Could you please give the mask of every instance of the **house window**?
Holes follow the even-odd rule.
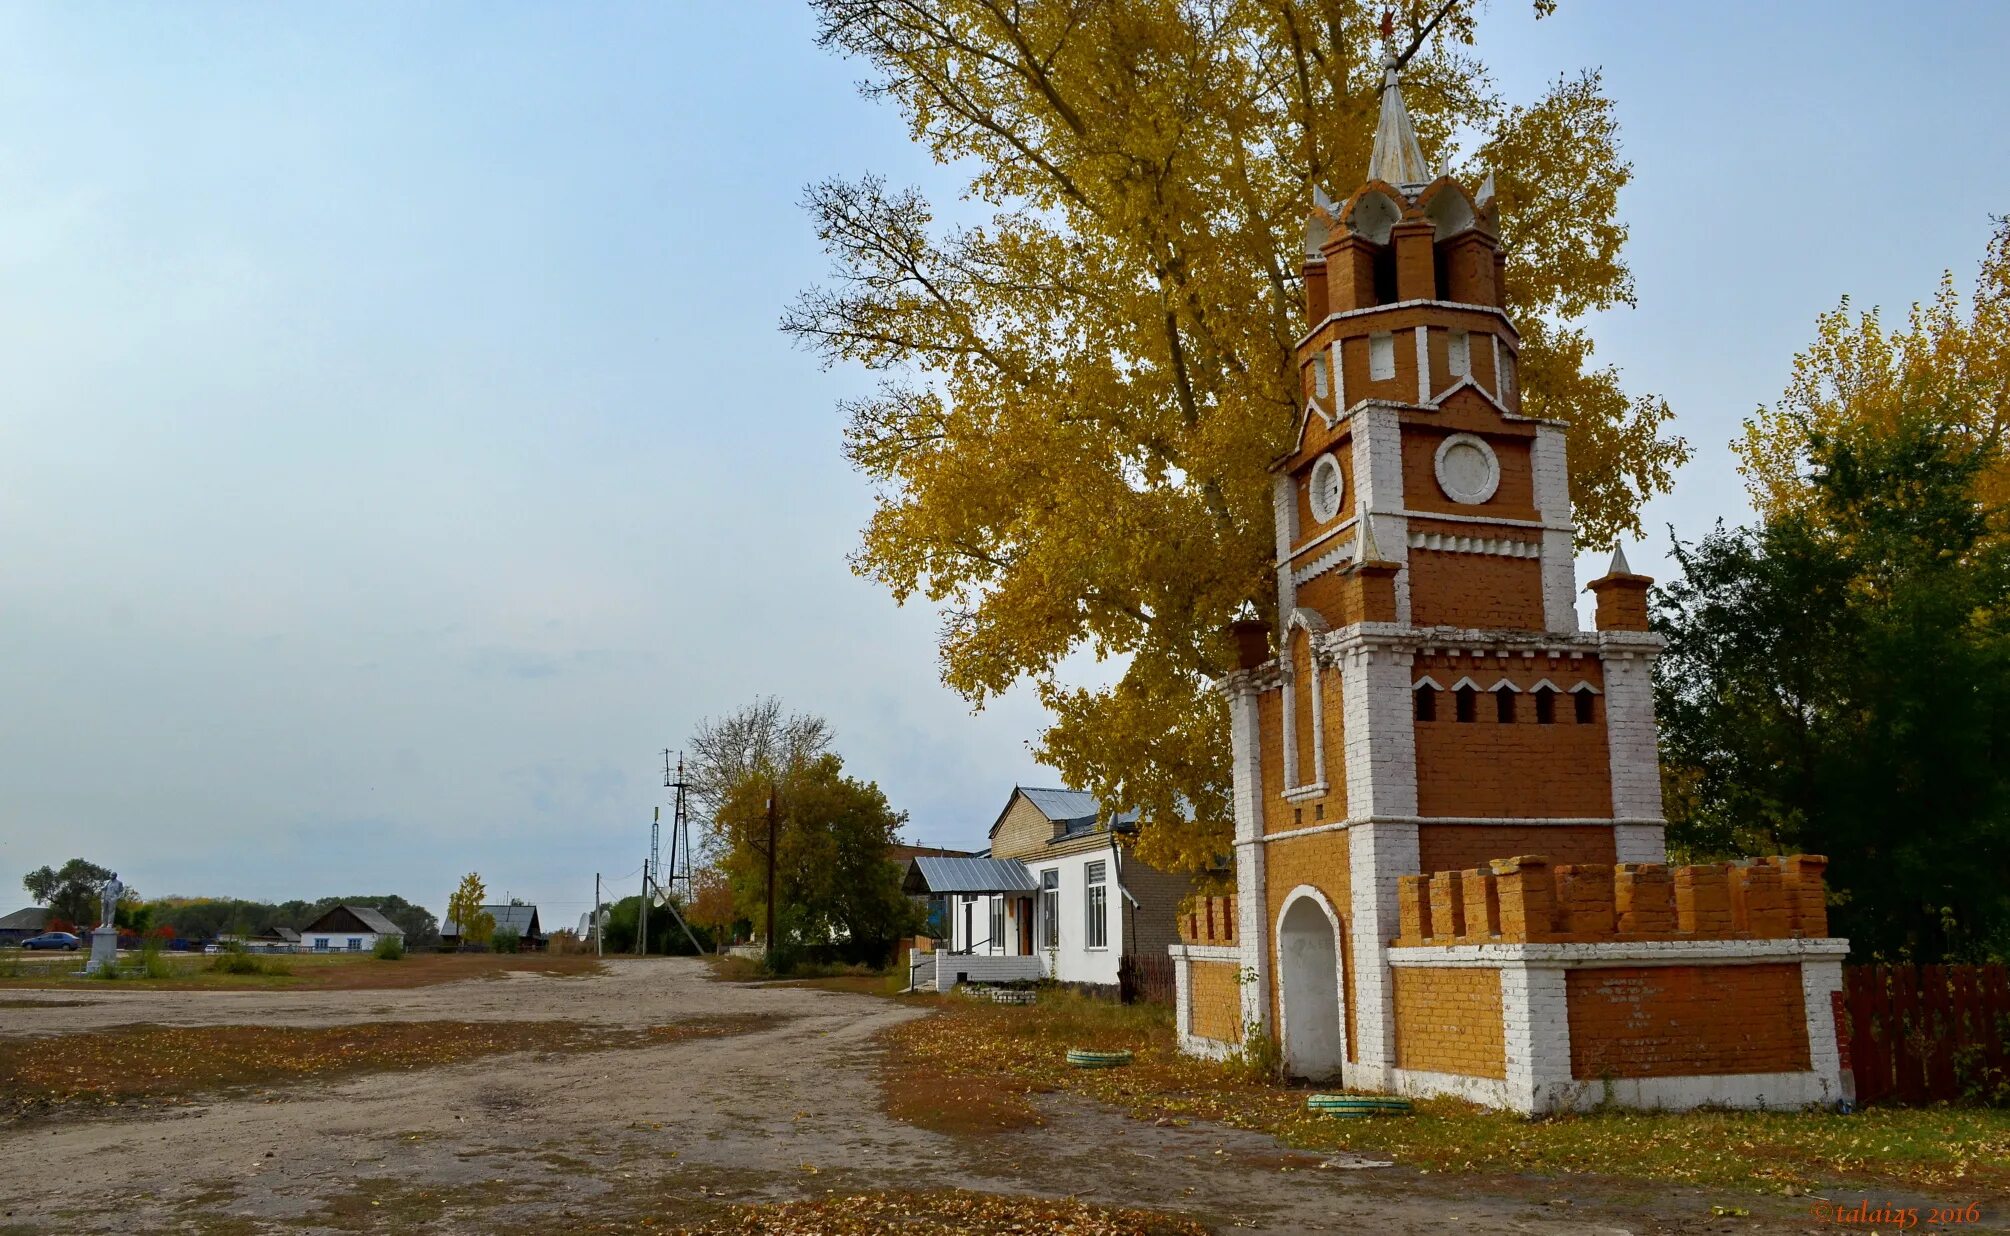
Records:
[[[1057,947],[1059,943],[1059,913],[1058,870],[1046,870],[1041,874],[1041,926],[1042,944],[1046,947]]]
[[[1476,721],[1477,701],[1477,689],[1469,685],[1458,688],[1454,693],[1455,699],[1455,717],[1458,722],[1469,723]]]
[[[1469,375],[1471,370],[1469,336],[1468,331],[1454,330],[1449,333],[1448,354],[1448,370],[1453,377],[1464,377]]]
[[[1002,897],[990,897],[989,936],[990,952],[1002,952],[1005,935],[1005,922],[1004,901]]]
[[[1086,947],[1095,949],[1108,947],[1107,910],[1106,863],[1099,861],[1087,864],[1085,896],[1085,933]]]
[[[1554,724],[1556,719],[1556,690],[1547,686],[1540,686],[1533,692],[1536,720],[1538,724]]]
[[[317,952],[322,952],[329,951],[330,939],[325,937],[316,937],[313,943],[313,950]]]
[[[1370,378],[1376,380],[1393,379],[1395,375],[1395,351],[1393,335],[1388,333],[1379,333],[1370,335],[1369,344]]]
[[[1417,721],[1436,721],[1438,689],[1429,683],[1418,684],[1414,691],[1414,714]]]
[[[362,950],[363,940],[359,937],[352,937],[347,939],[347,947],[348,951],[356,952]]]
[[[1589,724],[1595,721],[1595,697],[1593,692],[1587,689],[1574,692],[1575,720],[1581,724]]]

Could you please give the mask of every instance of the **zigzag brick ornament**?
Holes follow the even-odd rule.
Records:
[[[1615,553],[1609,572],[1591,583],[1597,626],[1579,630],[1564,425],[1524,414],[1515,370],[1520,338],[1505,309],[1499,215],[1490,180],[1475,191],[1424,163],[1390,62],[1368,179],[1343,201],[1315,190],[1302,265],[1309,328],[1297,346],[1304,391],[1293,445],[1273,465],[1278,629],[1238,622],[1239,668],[1216,685],[1230,703],[1236,895],[1194,902],[1174,950],[1182,1047],[1215,1058],[1238,1052],[1253,1031],[1273,1039],[1292,1075],[1411,1095],[1452,1094],[1529,1114],[1595,1104],[1793,1106],[1843,1098],[1832,1001],[1848,944],[1828,937],[1819,856],[1790,856],[1733,864],[1667,867],[1651,674],[1662,641],[1648,629],[1647,580]]]

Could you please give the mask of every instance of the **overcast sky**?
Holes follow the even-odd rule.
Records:
[[[661,790],[660,755],[698,721],[766,692],[830,717],[850,766],[911,814],[910,840],[976,846],[1014,783],[1052,784],[1026,753],[1042,714],[1021,695],[976,714],[935,680],[934,614],[893,603],[846,568],[870,495],[839,458],[837,400],[871,385],[858,371],[823,371],[775,330],[785,302],[827,268],[797,202],[806,182],[869,170],[949,196],[957,182],[907,143],[900,117],[855,95],[862,71],[814,48],[810,15],[792,4],[66,5],[0,5],[0,883],[0,914],[20,903],[19,873],[78,854],[114,867],[141,892],[289,898],[393,891],[439,911],[461,872],[542,904],[549,927],[577,920],[598,871],[633,886]],[[1844,294],[1900,311],[1952,267],[1965,287],[2009,192],[2009,6],[1564,4],[1539,24],[1522,0],[1496,0],[1483,46],[1511,97],[1532,98],[1556,74],[1603,65],[1638,176],[1622,200],[1641,305],[1595,323],[1602,358],[1623,367],[1629,387],[1666,393],[1697,453],[1673,496],[1654,503],[1635,569],[1665,575],[1666,524],[1689,536],[1746,510],[1725,444],[1756,403],[1776,397],[1815,317]]]

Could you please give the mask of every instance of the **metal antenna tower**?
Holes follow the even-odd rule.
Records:
[[[688,902],[692,892],[692,854],[688,800],[689,783],[686,778],[683,755],[680,751],[673,774],[670,762],[670,751],[665,750],[664,786],[674,791],[670,866],[663,870],[663,887],[674,895],[681,895]]]

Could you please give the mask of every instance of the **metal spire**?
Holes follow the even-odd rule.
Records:
[[[1434,179],[1423,157],[1418,140],[1400,93],[1398,59],[1392,52],[1384,57],[1384,81],[1380,112],[1368,173],[1369,180],[1378,180],[1406,189],[1426,185]]]

